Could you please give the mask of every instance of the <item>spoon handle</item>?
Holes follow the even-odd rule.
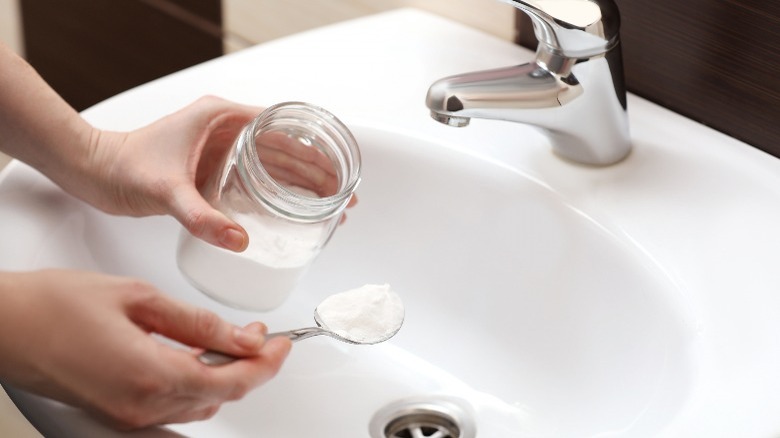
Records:
[[[282,336],[287,337],[293,342],[309,338],[314,336],[321,335],[325,335],[329,333],[320,327],[306,327],[308,328],[303,328],[286,331],[272,333],[266,334],[266,339]]]
[[[287,337],[294,342],[318,335],[328,334],[326,331],[319,327],[309,327],[307,328],[303,328],[280,332],[270,333],[266,335],[266,339],[282,336]],[[204,364],[211,366],[224,365],[232,362],[240,358],[234,356],[212,350],[208,350],[198,355],[198,360]]]

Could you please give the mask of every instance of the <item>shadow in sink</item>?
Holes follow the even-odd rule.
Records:
[[[0,215],[28,225],[14,237],[32,243],[22,259],[2,260],[5,268],[23,269],[56,266],[93,269],[144,278],[174,296],[207,307],[240,324],[259,319],[278,330],[310,324],[312,308],[329,294],[369,283],[389,282],[405,301],[406,324],[392,341],[378,346],[350,346],[324,338],[298,343],[278,377],[240,402],[226,404],[214,418],[205,422],[172,426],[170,430],[191,436],[366,436],[371,415],[398,399],[431,395],[460,398],[471,406],[479,436],[652,436],[673,420],[692,388],[695,363],[692,342],[695,331],[675,284],[638,249],[567,203],[553,191],[522,173],[434,142],[370,128],[357,127],[353,130],[362,148],[364,169],[359,202],[291,299],[274,312],[257,314],[225,308],[192,289],[175,268],[175,247],[179,226],[169,218],[130,219],[103,215],[58,192],[35,174],[4,182],[0,195],[5,205]],[[30,221],[52,207],[51,196],[60,199],[56,221]],[[32,194],[14,205],[15,185]]]

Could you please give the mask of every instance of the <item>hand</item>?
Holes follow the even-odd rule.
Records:
[[[109,213],[136,216],[171,214],[194,235],[214,244],[236,251],[245,249],[248,242],[246,232],[238,225],[208,205],[196,190],[218,160],[212,159],[230,146],[244,125],[259,113],[262,109],[237,104],[213,97],[203,98],[183,109],[145,127],[129,133],[102,131],[90,125],[53,90],[28,63],[0,43],[0,136],[0,149],[34,167],[72,194]]]
[[[82,173],[72,172],[58,181],[65,189],[106,212],[134,216],[169,214],[176,218],[193,235],[213,244],[235,251],[246,249],[248,237],[243,228],[209,205],[198,191],[208,176],[221,170],[214,168],[222,162],[218,159],[233,143],[243,127],[263,109],[241,105],[214,97],[204,97],[190,105],[141,129],[124,133],[93,130],[89,158]]]
[[[190,233],[212,244],[235,251],[242,251],[248,246],[248,235],[242,227],[211,206],[201,195],[200,190],[209,177],[220,172],[221,158],[232,145],[241,131],[263,108],[241,105],[209,95],[188,106],[143,128],[125,133],[93,130],[90,158],[85,172],[72,172],[65,180],[78,179],[85,175],[89,176],[76,190],[70,190],[67,183],[59,182],[63,187],[106,212],[134,216],[144,216],[154,214],[169,214],[176,218]],[[290,169],[306,168],[314,179],[301,186],[324,196],[335,194],[337,180],[333,167],[324,155],[317,150],[298,151],[294,160],[287,155],[277,153],[276,157],[287,156],[287,160],[275,158],[268,162],[277,169],[287,169],[283,175],[293,175]],[[356,204],[356,197],[351,197],[349,206]]]
[[[37,272],[0,274],[0,332],[14,334],[0,338],[0,375],[16,386],[101,414],[127,428],[204,419],[213,415],[224,401],[237,399],[275,375],[292,346],[288,338],[277,338],[264,342],[265,326],[256,322],[242,329],[229,324],[210,312],[167,298],[150,285],[136,280],[83,272],[50,270]],[[210,368],[196,360],[201,349],[213,349],[245,358],[227,365]],[[198,349],[191,350],[167,346],[149,334],[156,333]]]

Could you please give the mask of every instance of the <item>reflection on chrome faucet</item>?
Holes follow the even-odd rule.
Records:
[[[630,151],[626,98],[619,34],[619,13],[614,0],[501,0],[514,6],[530,16],[539,42],[535,60],[522,65],[468,73],[443,78],[431,85],[425,102],[434,119],[450,126],[467,126],[471,118],[493,119],[530,124],[544,129],[556,154],[573,161],[593,165],[609,165],[622,160]]]

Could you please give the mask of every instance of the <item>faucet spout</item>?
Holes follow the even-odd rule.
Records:
[[[471,118],[491,119],[530,124],[545,131],[555,152],[565,158],[589,165],[609,165],[622,160],[630,151],[626,102],[626,92],[623,80],[622,60],[617,31],[593,24],[600,17],[597,3],[586,0],[567,0],[567,4],[582,3],[581,16],[572,16],[572,11],[567,12],[569,24],[560,19],[550,20],[541,36],[549,37],[547,41],[540,40],[535,61],[521,65],[467,73],[447,77],[432,83],[427,95],[426,103],[434,119],[450,126],[462,127],[468,125]],[[536,18],[534,22],[546,19],[554,10],[555,0],[506,0]],[[564,27],[567,34],[549,36],[552,26]],[[614,5],[610,0],[599,0],[599,4],[608,3]],[[566,42],[565,48],[552,42]],[[581,36],[582,41],[578,42],[571,37]],[[616,12],[616,8],[609,8],[610,13]],[[535,25],[539,38],[539,26]]]
[[[555,108],[562,106],[582,94],[582,88],[574,76],[556,76],[537,63],[528,63],[522,65],[468,73],[447,77],[433,83],[429,90],[426,103],[435,118],[445,117],[468,118],[472,117],[516,121],[508,110]]]

